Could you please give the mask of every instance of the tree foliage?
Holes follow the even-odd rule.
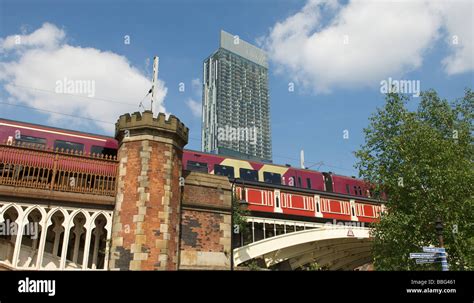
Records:
[[[250,215],[247,209],[243,208],[239,200],[234,192],[232,195],[232,215],[233,225],[232,227],[233,231],[231,232],[240,233],[246,233],[247,231],[247,222],[246,217]]]
[[[417,110],[411,112],[407,108],[407,102],[415,102],[404,95],[393,93],[387,94],[385,106],[379,109],[371,116],[369,125],[365,130],[365,143],[357,153],[359,174],[369,182],[376,185],[376,193],[386,192],[387,196],[386,210],[382,215],[381,221],[374,228],[374,264],[377,270],[440,270],[440,264],[418,265],[408,257],[410,252],[421,252],[422,246],[440,246],[434,224],[439,217],[444,225],[443,235],[451,269],[474,269],[474,202],[473,195],[474,173],[473,157],[474,153],[472,134],[473,128],[472,121],[474,113],[474,92],[467,88],[463,98],[450,102],[440,98],[433,89],[422,93]]]

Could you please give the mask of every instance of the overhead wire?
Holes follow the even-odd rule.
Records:
[[[69,114],[53,111],[41,108],[34,107],[20,104],[14,104],[6,102],[1,102],[0,100],[0,104],[4,104],[5,105],[18,107],[32,109],[34,110],[46,112],[54,114],[66,116],[78,119],[83,119],[96,122],[108,124],[115,124],[115,123],[107,121],[100,120],[87,117],[80,116]]]
[[[12,84],[8,84],[8,85],[20,88],[32,90],[37,91],[54,94],[61,95],[65,95],[70,96],[87,99],[98,100],[96,101],[106,102],[125,105],[136,106],[136,104],[132,103],[125,102],[102,98],[93,97],[78,95],[80,94],[64,93],[59,93],[55,91],[37,88],[27,86],[23,85]]]

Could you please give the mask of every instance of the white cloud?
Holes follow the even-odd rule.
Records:
[[[15,54],[14,59],[0,61],[0,80],[10,96],[9,100],[13,103],[18,103],[63,113],[76,115],[104,121],[115,122],[121,114],[138,110],[138,105],[151,86],[151,82],[123,56],[114,53],[93,48],[86,48],[68,45],[65,41],[66,36],[64,31],[51,24],[45,23],[42,27],[30,34],[21,36],[21,44],[15,44],[15,35],[7,37],[0,41],[1,51],[10,54]],[[53,93],[57,91],[58,85],[69,80],[78,81],[88,81],[94,84],[94,91],[93,98],[86,98],[90,93],[75,90],[74,95]],[[90,120],[80,120],[52,114],[49,122],[65,125],[73,124],[78,125],[91,124]],[[163,82],[159,81],[155,111],[166,112],[163,103],[167,90]],[[113,131],[114,125],[96,123],[98,127],[108,131]],[[101,101],[102,99],[116,101],[116,103]],[[145,106],[149,105],[149,101],[145,101]]]
[[[462,73],[474,70],[474,2],[458,1],[453,4],[443,8],[446,12],[445,17],[445,26],[448,33],[447,42],[453,53],[445,58],[442,62],[446,72],[450,75]]]
[[[202,113],[202,106],[201,102],[196,101],[191,98],[187,98],[189,99],[186,102],[186,104],[191,111],[194,117],[200,117]]]
[[[19,50],[21,49],[34,47],[53,48],[58,47],[61,42],[65,39],[65,34],[64,30],[58,28],[54,25],[50,23],[44,23],[41,28],[28,35],[20,35],[20,34],[9,36],[3,39],[0,39],[0,50],[5,51],[14,49]]]
[[[474,69],[472,54],[472,27],[467,26],[466,20],[472,20],[472,2],[448,1],[409,0],[393,1],[382,0],[378,1],[354,0],[343,6],[336,0],[310,0],[300,11],[275,24],[264,41],[264,45],[272,59],[276,63],[278,72],[288,72],[292,80],[318,92],[328,92],[337,87],[359,87],[378,85],[382,79],[390,77],[399,77],[408,72],[418,68],[422,65],[424,55],[433,47],[442,33],[441,29],[446,28],[448,32],[459,35],[464,44],[460,47],[453,46],[454,53],[443,61],[446,72],[452,74]]]

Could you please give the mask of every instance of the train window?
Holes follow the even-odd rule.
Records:
[[[282,179],[281,178],[281,174],[269,172],[263,172],[264,182],[274,184],[281,184]]]
[[[214,174],[217,175],[226,176],[230,178],[234,178],[234,168],[230,166],[215,164],[214,167]]]
[[[308,189],[311,189],[312,188],[311,183],[311,179],[310,178],[306,178],[307,186]]]
[[[54,149],[58,149],[57,148],[66,150],[75,151],[84,151],[84,144],[67,141],[57,140],[55,140],[54,145]]]
[[[359,195],[362,196],[362,190],[360,186],[358,187],[359,193]]]
[[[302,184],[301,177],[298,177],[298,187],[302,187]]]
[[[102,154],[108,156],[115,156],[117,155],[117,151],[116,149],[108,148],[100,146],[95,146],[95,145],[91,147],[91,153],[98,154]]]
[[[31,144],[39,144],[45,146],[46,144],[46,139],[37,137],[30,136],[20,135],[20,137],[16,139],[19,142]]]
[[[354,195],[357,195],[358,194],[357,187],[358,186],[354,186]]]
[[[349,184],[346,184],[346,193],[349,194],[350,194],[350,188]]]
[[[258,173],[256,170],[252,170],[248,169],[240,168],[239,173],[240,171],[240,178],[247,181],[253,181],[257,182],[258,180]]]
[[[207,163],[200,162],[194,161],[188,161],[186,167],[187,170],[192,171],[196,171],[201,172],[208,173],[208,167]]]
[[[324,180],[325,186],[325,190],[329,192],[333,192],[332,177],[330,173],[323,173]]]

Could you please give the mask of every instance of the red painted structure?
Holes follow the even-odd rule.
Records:
[[[189,150],[185,150],[183,157],[183,168],[190,170],[200,170],[189,165],[189,161],[206,164],[202,171],[212,174],[216,174],[215,167],[222,164],[231,165],[234,169],[234,177],[237,169],[249,166],[259,172],[258,177],[259,182],[268,183],[263,176],[264,172],[280,174],[280,181],[275,184],[287,185],[293,187],[310,189],[331,192],[348,195],[370,198],[371,196],[368,184],[362,180],[352,177],[342,176],[330,173],[322,173],[317,171],[290,167],[266,163],[261,163],[222,156]]]
[[[331,197],[319,192],[299,192],[291,189],[279,188],[265,188],[261,186],[239,184],[236,190],[237,198],[248,203],[248,210],[255,212],[259,212],[270,213],[312,218],[329,219],[335,219],[339,221],[354,221],[371,223],[377,221],[382,210],[382,205],[380,201],[373,201],[347,197]]]
[[[292,167],[252,161],[189,150],[185,150],[183,154],[183,169],[227,176],[231,179],[238,179],[249,184],[238,188],[240,197],[249,203],[249,210],[254,211],[317,218],[367,222],[373,222],[381,213],[381,202],[371,198],[370,186],[362,180],[351,177]],[[0,142],[8,142],[34,144],[48,150],[56,149],[58,142],[66,146],[70,142],[72,153],[85,154],[96,153],[101,147],[104,154],[116,155],[118,144],[114,138],[110,137],[4,119],[0,119]],[[85,169],[92,174],[96,173],[110,175],[110,171],[99,171],[72,158],[69,158],[58,164],[66,171],[81,171]],[[25,160],[19,159],[8,159],[12,163]],[[48,161],[43,164],[47,169],[52,164]],[[243,187],[246,193],[241,196]],[[37,160],[43,162],[49,159]]]
[[[0,119],[0,142],[12,141],[43,146],[47,149],[55,149],[60,145],[65,151],[70,145],[70,150],[82,151],[82,153],[93,153],[114,156],[118,147],[118,143],[114,138],[105,136],[52,127],[4,119]]]

